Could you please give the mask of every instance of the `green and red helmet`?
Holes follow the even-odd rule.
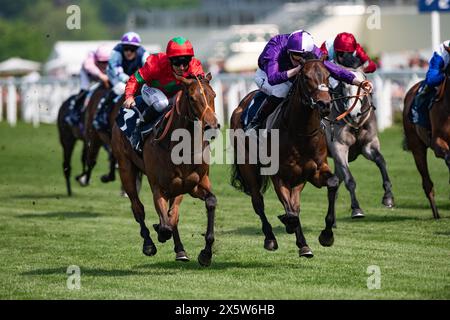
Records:
[[[186,39],[182,37],[175,37],[169,41],[167,46],[166,53],[169,58],[180,56],[194,56],[194,50],[192,45],[189,40]]]

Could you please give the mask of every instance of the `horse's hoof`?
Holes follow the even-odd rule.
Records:
[[[153,226],[155,231],[158,233],[158,240],[160,243],[164,243],[172,237],[172,231],[170,228],[161,226],[160,224],[154,224]]]
[[[296,231],[295,230],[299,224],[299,217],[291,214],[285,214],[283,215],[279,215],[278,217],[283,224],[285,225],[286,231],[288,234],[292,234]]]
[[[80,186],[85,187],[89,185],[89,183],[86,175],[80,175],[82,176],[77,176],[76,179],[80,185]]]
[[[351,214],[351,218],[354,219],[364,218],[365,215],[364,214],[362,210],[358,208],[357,209],[353,209]]]
[[[201,266],[208,267],[211,265],[212,253],[210,253],[204,250],[202,250],[199,255],[198,257],[198,261]]]
[[[301,257],[312,258],[314,256],[311,250],[308,246],[305,246],[300,249],[299,250],[299,256]]]
[[[157,253],[157,249],[153,242],[150,244],[144,244],[143,247],[143,251],[144,255],[149,256],[153,256]]]
[[[383,205],[388,208],[393,208],[394,206],[394,201],[393,197],[383,197],[382,202]]]
[[[101,178],[101,182],[104,183],[112,182],[115,181],[115,177],[112,177],[108,175],[103,175]]]
[[[190,260],[185,251],[181,251],[176,253],[176,261],[186,262],[190,261]]]
[[[267,240],[267,238],[264,242],[264,248],[269,251],[274,251],[278,249],[278,245],[276,239],[271,240]]]
[[[325,247],[329,247],[333,245],[334,241],[333,232],[331,231],[323,230],[320,235],[319,237],[319,241],[321,245]]]

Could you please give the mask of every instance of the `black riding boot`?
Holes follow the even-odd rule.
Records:
[[[262,124],[264,120],[268,119],[267,118],[276,108],[283,100],[283,98],[279,98],[274,96],[268,96],[261,106],[255,116],[247,126],[247,130],[254,129],[254,130],[258,130]]]
[[[155,110],[153,106],[148,107],[142,114],[143,120],[138,121],[138,122],[131,136],[130,140],[133,147],[136,151],[140,153],[142,152],[141,139],[141,132],[145,125],[152,122],[153,121],[159,117],[161,113],[156,110]]]

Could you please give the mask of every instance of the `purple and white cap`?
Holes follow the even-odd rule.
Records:
[[[314,42],[313,38],[309,32],[302,30],[298,30],[291,33],[288,38],[287,46],[287,50],[290,51],[302,53],[307,52],[312,52],[314,48]]]
[[[140,37],[137,33],[133,32],[127,32],[122,36],[121,41],[122,44],[127,45],[137,46],[137,47],[141,46],[141,39]]]

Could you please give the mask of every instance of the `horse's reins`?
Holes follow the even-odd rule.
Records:
[[[175,111],[174,113],[173,109],[167,113],[165,117],[169,117],[169,119],[165,127],[163,132],[159,137],[154,139],[153,141],[155,142],[159,142],[164,139],[167,135],[170,128],[172,124]],[[195,75],[195,78],[198,83],[200,87],[200,91],[204,99],[206,106],[203,111],[201,117],[199,118],[200,122],[203,122],[204,116],[205,116],[207,111],[210,110],[215,116],[215,113],[213,109],[209,106],[205,93],[205,91],[201,82],[197,75]],[[177,96],[175,102],[175,108],[177,115],[181,115],[179,108],[179,101],[182,93],[180,92]],[[192,120],[187,117],[187,119],[192,121]]]
[[[343,99],[347,99],[356,98],[353,103],[353,105],[333,120],[329,120],[335,122],[336,122],[341,120],[351,113],[356,106],[361,97],[367,96],[370,94],[369,93],[365,91],[362,93],[360,93],[364,84],[369,82],[368,80],[364,80],[359,84],[358,89],[356,95],[347,96],[343,96],[332,99],[331,102],[332,102]]]

